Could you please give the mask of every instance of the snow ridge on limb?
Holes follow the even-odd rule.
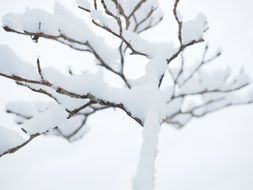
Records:
[[[37,134],[37,133],[42,134],[46,132],[51,130],[57,126],[61,125],[63,123],[67,120],[68,114],[63,107],[57,104],[54,104],[50,106],[49,109],[44,112],[37,114],[31,119],[24,122],[22,128],[28,135],[32,135]]]
[[[16,121],[27,135],[31,137],[26,140],[20,139],[17,134],[4,129],[1,135],[15,139],[9,145],[0,150],[0,155],[14,152],[27,144],[36,137],[42,134],[50,134],[60,136],[71,142],[80,138],[89,130],[86,126],[88,117],[99,111],[110,108],[121,109],[130,117],[143,127],[143,140],[138,167],[133,182],[133,190],[153,190],[155,186],[155,159],[157,155],[158,137],[162,122],[183,128],[192,118],[197,118],[228,106],[253,103],[253,93],[247,88],[252,83],[247,74],[242,71],[236,76],[232,76],[228,69],[210,70],[208,65],[221,55],[220,51],[209,57],[209,46],[205,47],[201,59],[196,65],[189,67],[184,58],[184,51],[194,45],[204,41],[204,34],[208,28],[206,18],[201,12],[193,20],[184,21],[178,11],[179,0],[174,0],[173,14],[178,27],[177,37],[178,44],[168,43],[152,43],[140,36],[141,33],[154,27],[162,21],[163,16],[157,0],[77,0],[77,6],[87,14],[94,26],[113,36],[117,45],[113,48],[108,45],[105,40],[61,4],[56,3],[54,14],[38,9],[31,9],[21,14],[8,13],[3,19],[4,29],[8,32],[12,32],[31,37],[36,43],[41,38],[57,41],[77,51],[84,51],[93,55],[96,60],[97,66],[121,79],[123,86],[116,88],[104,81],[100,73],[90,73],[76,74],[71,71],[68,76],[53,68],[45,68],[41,67],[39,58],[35,66],[22,60],[6,46],[0,45],[0,76],[6,77],[35,92],[43,94],[51,98],[53,102],[37,105],[24,102],[17,102],[8,105],[6,111],[16,116]],[[131,81],[125,73],[125,67],[128,63],[126,56],[144,56],[147,60],[145,74]],[[171,68],[173,60],[180,58],[180,63],[176,69]]]
[[[154,109],[150,108],[147,113],[145,120],[143,132],[143,140],[140,154],[140,158],[137,169],[136,173],[133,179],[133,190],[153,190],[155,186],[155,162],[158,151],[158,144],[159,138],[158,136],[160,132],[161,128],[161,124],[158,113],[157,113],[156,109]]]
[[[0,157],[5,154],[10,153],[12,153],[12,149],[15,147],[17,147],[23,144],[26,140],[17,132],[10,129],[4,128],[5,127],[0,127]]]

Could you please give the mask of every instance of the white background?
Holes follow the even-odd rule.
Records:
[[[90,132],[80,141],[70,144],[62,139],[53,137],[40,137],[21,150],[14,154],[5,156],[0,159],[0,190],[53,190],[57,189],[66,190],[129,190],[131,186],[131,180],[136,168],[141,140],[141,128],[128,118],[123,112],[110,110],[96,115],[89,120]],[[252,116],[253,105],[223,110],[198,120],[193,120],[183,130],[176,130],[171,127],[163,126],[160,137],[159,152],[157,160],[157,190],[253,190],[253,120]],[[242,66],[251,76],[253,72],[253,54],[252,50],[253,38],[253,29],[252,18],[253,2],[249,0],[182,0],[180,8],[184,18],[192,18],[199,10],[207,15],[210,28],[206,36],[214,51],[218,46],[223,48],[223,56],[215,62],[219,66],[231,66],[235,73]],[[9,45],[20,57],[33,63],[39,54],[42,62],[45,65],[52,65],[65,71],[68,64],[75,65],[79,64],[86,68],[88,63],[85,54],[77,52],[51,41],[41,40],[39,44],[34,44],[30,38],[6,32],[0,28],[0,43]],[[11,81],[0,78],[0,126],[15,128],[11,117],[4,113],[4,106],[7,101],[22,99],[26,100],[43,99],[43,96],[32,93],[25,89],[18,87]],[[161,1],[166,19],[154,30],[144,35],[151,41],[166,41],[175,37],[175,24],[171,16],[171,0]],[[37,7],[52,11],[54,0],[0,0],[0,17],[9,12],[22,12],[26,6]],[[62,0],[61,2],[79,14],[80,10],[76,9],[74,0]],[[187,59],[193,61],[201,54],[197,54]]]

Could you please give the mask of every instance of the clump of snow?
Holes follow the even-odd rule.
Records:
[[[149,107],[154,107],[158,113],[159,115],[159,119],[165,117],[165,105],[158,88],[151,84],[147,83],[145,84],[133,87],[127,94],[124,99],[122,99],[123,104],[124,104],[129,111],[135,116],[139,118],[143,121],[145,121],[145,118]]]
[[[159,8],[158,1],[156,0],[147,0],[143,1],[142,5],[135,13],[136,17],[140,20],[144,19],[147,12],[152,8]],[[129,15],[134,9],[139,2],[140,4],[140,1],[138,0],[121,0],[120,2],[125,11],[126,15]]]
[[[189,122],[192,117],[191,114],[180,114],[176,115],[171,121],[173,123],[174,121],[176,126],[180,127],[184,126],[187,122]]]
[[[10,76],[14,75],[26,78],[27,79],[35,80],[39,80],[40,78],[39,74],[37,72],[36,68],[30,64],[27,63],[22,61],[8,46],[0,44],[0,72],[7,75],[11,75]]]
[[[197,41],[203,38],[204,34],[204,33],[207,29],[207,22],[206,17],[203,13],[199,13],[196,17],[196,18],[192,20],[187,22],[183,22],[182,27],[182,42],[183,44],[187,44],[194,41]]]
[[[49,14],[45,11],[41,9],[29,9],[23,14],[21,14],[7,13],[2,19],[3,24],[17,31],[22,32],[27,31],[35,33],[39,32],[43,32],[49,34],[49,35],[58,36],[59,32],[57,28],[58,23],[57,21],[52,14]],[[49,24],[48,20],[49,21],[51,22]]]
[[[118,16],[118,11],[114,2],[110,0],[104,0],[104,2],[107,8],[113,15]]]
[[[135,12],[137,13],[135,13],[137,18],[140,20],[141,20],[145,19],[146,15],[146,13],[152,9],[158,9],[159,15],[153,15],[154,23],[157,17],[155,16],[162,16],[161,12],[159,8],[158,1],[156,0],[146,0],[139,9],[139,10]],[[139,1],[135,1],[137,2],[135,4],[139,3]]]
[[[81,138],[90,132],[90,130],[89,126],[85,125],[87,126],[82,127],[75,135],[71,136],[70,141],[73,142]]]
[[[43,112],[46,111],[47,107],[45,104],[45,103],[37,101],[33,102],[23,101],[15,101],[7,103],[6,108],[6,109],[8,112],[12,112],[22,116],[27,117],[27,118],[32,117],[39,112]]]
[[[147,54],[148,57],[153,57],[157,56],[169,59],[175,52],[177,50],[174,48],[172,43],[152,43],[142,38],[137,34],[131,31],[127,30],[123,30],[123,34],[122,34],[128,43],[137,51],[142,53]]]
[[[166,116],[169,117],[177,113],[181,110],[182,102],[183,104],[183,99],[181,98],[178,98],[174,99],[170,101],[166,104]]]
[[[117,34],[119,34],[119,27],[116,20],[112,18],[107,16],[100,10],[92,10],[91,12],[91,16],[92,20],[97,21],[98,21],[99,24],[105,27],[107,27]]]
[[[80,7],[84,8],[88,10],[90,10],[91,6],[89,0],[76,0],[77,5]]]
[[[29,135],[40,134],[44,133],[51,130],[66,121],[68,114],[63,107],[57,104],[54,104],[46,111],[38,114],[33,117],[32,119],[28,120],[23,124],[23,128]]]
[[[1,155],[5,152],[24,143],[26,140],[17,132],[10,129],[4,128],[5,127],[0,127],[0,155]]]
[[[79,116],[72,117],[59,125],[58,128],[64,136],[68,136],[72,134],[74,131],[78,130],[78,129],[82,124],[82,123],[85,118],[85,117],[81,115]],[[87,132],[88,128],[86,125],[84,128],[87,128],[81,132],[83,132],[82,134],[79,130],[78,133],[77,135],[76,133],[76,139],[78,135],[79,136],[83,135],[83,133]]]
[[[146,74],[134,82],[140,83],[138,82],[144,83],[152,81],[153,83],[158,85],[159,81],[164,73],[166,72],[167,65],[167,61],[176,51],[172,43],[153,43],[149,42],[141,37],[135,33],[124,29],[123,34],[124,37],[133,48],[135,51],[143,53],[150,59],[146,67]]]

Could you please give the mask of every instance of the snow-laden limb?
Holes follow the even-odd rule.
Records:
[[[140,154],[140,158],[135,176],[133,180],[133,190],[153,190],[155,186],[155,162],[158,151],[158,137],[161,127],[160,123],[160,119],[156,109],[150,108],[149,107],[145,120],[143,132],[143,140]]]
[[[83,125],[86,123],[88,116],[79,115],[74,117],[73,117],[67,120],[58,126],[56,130],[57,133],[55,134],[62,136],[66,139],[67,139],[71,142],[72,142],[79,139],[83,136],[88,132],[89,132],[90,128],[87,126],[84,127]]]
[[[103,12],[107,14],[107,16],[113,18],[117,22],[118,28],[125,28],[135,32],[140,33],[153,27],[161,21],[163,17],[162,13],[156,0],[143,0],[139,1],[135,0],[131,0],[123,1],[125,0],[114,1],[108,0],[104,1],[100,1],[76,0],[77,4],[80,9],[84,10],[89,13],[94,13],[98,12],[103,13]],[[110,23],[107,24],[102,22],[100,26],[106,28],[111,28],[107,26],[112,25]],[[103,20],[103,18],[101,17],[98,19]],[[97,22],[93,24],[98,24]]]
[[[9,113],[15,114],[17,117],[21,117],[24,119],[31,119],[35,115],[41,112],[47,111],[48,107],[44,102],[34,101],[35,102],[22,101],[14,101],[12,102],[7,103],[6,108],[6,112]]]
[[[193,41],[197,41],[203,38],[204,37],[204,33],[207,29],[207,21],[205,16],[203,13],[199,13],[196,17],[196,18],[190,21],[184,22],[182,24],[182,44],[187,44]]]
[[[195,19],[188,21],[183,21],[182,16],[179,11],[178,8],[178,6],[180,2],[180,0],[175,0],[174,4],[173,13],[176,21],[178,25],[178,39],[180,43],[181,47],[187,46],[187,44],[196,43],[194,42],[202,41],[204,36],[204,34],[208,27],[206,17],[203,13],[198,13],[198,14]]]
[[[87,119],[93,114],[97,112],[108,108],[104,106],[94,105],[92,105],[88,107],[81,110],[76,111],[76,113],[72,112],[72,116],[68,119],[67,119],[63,122],[59,123],[57,126],[52,129],[48,131],[49,132],[44,134],[49,135],[54,135],[62,137],[67,140],[71,142],[72,142],[79,139],[86,134],[89,130],[89,128],[86,123],[87,123]],[[21,128],[25,122],[33,118],[40,113],[44,113],[45,112],[52,106],[52,102],[47,103],[43,102],[33,101],[35,102],[21,101],[16,101],[14,102],[9,102],[6,106],[6,112],[14,115],[15,117],[15,122],[20,125],[21,125]],[[45,123],[43,123],[43,127],[45,127]]]
[[[46,111],[35,115],[32,119],[25,121],[22,127],[28,135],[33,135],[38,133],[41,134],[51,130],[57,126],[61,125],[63,123],[67,120],[68,114],[63,107],[57,104],[54,104],[47,110]]]
[[[22,61],[14,52],[9,49],[7,45],[0,45],[0,70],[2,75],[16,75],[29,80],[39,80],[40,78],[39,74],[36,72],[36,68],[31,65],[27,64],[27,63]]]
[[[251,82],[249,77],[248,75],[244,73],[240,73],[234,80],[229,81],[230,74],[228,69],[219,69],[215,70],[211,73],[203,69],[202,70],[198,72],[186,83],[182,86],[179,88],[181,89],[176,92],[176,96],[182,96],[207,93],[215,92],[219,91],[220,92],[227,92],[242,88],[242,87],[247,86]]]
[[[98,73],[93,74],[87,73],[79,75],[75,75],[67,76],[61,73],[53,68],[43,68],[40,72],[40,68],[36,77],[30,76],[31,79],[24,78],[19,75],[19,73],[11,72],[5,72],[4,75],[0,69],[0,74],[6,77],[14,80],[36,92],[44,93],[55,100],[59,103],[64,105],[65,103],[58,100],[63,96],[68,96],[75,99],[85,100],[84,105],[88,104],[87,106],[98,103],[104,106],[120,108],[139,123],[142,124],[145,112],[140,112],[136,111],[136,106],[132,107],[137,102],[135,97],[139,97],[139,92],[148,89],[150,95],[154,93],[152,89],[157,82],[155,84],[152,80],[147,83],[137,86],[132,89],[127,89],[111,87],[106,83],[102,79]],[[143,102],[142,104],[138,104],[143,111],[146,106],[146,102],[140,101],[138,102]],[[3,57],[3,62],[0,64],[8,68],[8,61],[7,63]],[[32,64],[21,62],[26,66],[32,67]],[[157,100],[152,97],[153,101],[160,101],[158,96]],[[12,52],[11,50],[5,47],[4,50]],[[15,65],[19,66],[20,59]],[[158,80],[158,76],[153,75],[156,77],[154,79]],[[39,76],[41,80],[36,80]],[[154,92],[155,95],[158,92]],[[137,91],[136,89],[141,89]],[[14,54],[11,56],[15,56]]]
[[[103,99],[106,102],[111,100],[114,102],[120,102],[122,99],[122,95],[124,95],[124,89],[110,87],[107,83],[105,83],[101,77],[100,73],[90,74],[92,73],[84,73],[84,74],[68,76],[64,74],[53,68],[43,68],[41,71],[31,64],[23,61],[17,56],[14,53],[11,49],[6,46],[1,45],[0,48],[1,52],[0,53],[0,75],[14,80],[23,83],[31,84],[35,85],[34,88],[39,88],[46,87],[46,88],[41,90],[47,91],[48,88],[58,94],[67,96],[78,99],[85,99],[95,97]],[[103,96],[106,94],[107,99]],[[51,95],[51,91],[47,93]],[[34,72],[27,72],[32,70]],[[114,97],[110,95],[115,94]]]
[[[17,132],[6,128],[0,127],[0,157],[1,157],[7,154],[11,154],[14,153],[25,146],[32,141],[32,140],[40,135],[41,134],[37,133],[28,137],[29,138],[24,138],[22,135]]]
[[[89,0],[76,0],[76,2],[79,8],[84,9],[82,10],[90,11],[91,5],[91,1]]]
[[[0,128],[0,157],[5,154],[13,152],[10,150],[14,147],[16,147],[22,145],[26,140],[17,132],[7,128],[1,127]]]
[[[2,20],[5,30],[31,36],[33,40],[37,41],[41,37],[49,39],[58,41],[69,46],[74,49],[82,51],[87,51],[91,52],[107,66],[114,70],[116,70],[119,64],[120,58],[118,51],[112,48],[106,44],[103,38],[95,34],[87,25],[84,21],[78,18],[62,5],[56,2],[54,14],[52,14],[40,9],[29,9],[25,12],[20,14],[9,13],[4,16]]]
[[[252,103],[253,98],[252,94],[251,79],[242,69],[237,75],[232,75],[229,68],[223,69],[209,69],[209,64],[221,55],[219,51],[209,58],[206,56],[210,47],[206,46],[203,53],[202,59],[194,65],[188,68],[185,63],[180,65],[180,72],[177,72],[169,68],[170,77],[173,81],[173,87],[169,87],[164,90],[164,93],[171,93],[172,88],[172,95],[168,96],[166,108],[166,118],[165,123],[167,123],[181,128],[187,124],[192,118],[198,118],[213,112],[230,106],[246,104]]]

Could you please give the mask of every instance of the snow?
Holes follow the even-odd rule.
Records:
[[[146,12],[150,10],[151,7],[155,8],[159,8],[158,3],[158,1],[156,0],[146,0],[138,10],[137,12],[136,10],[136,16],[141,19],[144,19],[142,18],[144,14],[145,15]],[[132,1],[133,3],[132,7],[133,6],[131,9],[133,10],[133,8],[140,2],[137,0]]]
[[[91,19],[97,22],[101,25],[105,27],[107,27],[113,31],[117,34],[119,34],[119,27],[116,20],[110,17],[106,16],[107,15],[102,12],[103,11],[97,10],[92,10],[91,13]]]
[[[7,128],[1,127],[0,128],[0,156],[5,152],[13,148],[14,147],[18,146],[25,142],[26,140],[17,132]]]
[[[158,17],[159,19],[162,15],[161,12],[159,8],[158,1],[156,0],[147,0],[139,9],[135,14],[139,21],[145,18],[148,11],[150,11],[152,8],[155,9],[157,8],[158,10],[156,11],[160,13],[156,15],[153,15],[153,20],[154,18],[153,22],[155,22]],[[140,2],[136,0],[135,5],[138,3]]]
[[[178,127],[182,127],[183,126],[187,123],[189,122],[192,117],[191,114],[180,114],[176,115],[175,117],[173,117],[171,121],[172,123],[175,122],[175,123],[174,125]]]
[[[114,2],[110,0],[104,0],[106,6],[109,11],[114,15],[118,16],[118,11]]]
[[[144,76],[140,77],[136,82],[138,83],[138,82],[142,81],[142,83],[146,83],[152,81],[154,85],[155,84],[158,84],[160,79],[165,72],[166,72],[167,64],[167,59],[169,59],[176,51],[172,43],[153,43],[149,42],[141,37],[135,33],[124,29],[123,34],[124,37],[133,48],[135,51],[140,52],[146,54],[149,59],[150,59],[146,67],[146,71]]]
[[[196,18],[190,21],[184,22],[183,21],[182,28],[182,43],[185,44],[191,43],[193,41],[197,41],[203,38],[204,34],[204,33],[207,29],[207,22],[206,17],[203,13],[199,13],[196,17]]]
[[[39,74],[37,73],[36,68],[31,65],[24,62],[6,45],[1,45],[0,43],[0,72],[7,75],[11,75],[10,76],[14,75],[22,77],[33,80],[39,80],[40,78]]]
[[[145,121],[145,118],[147,114],[148,109],[152,106],[156,110],[159,115],[159,119],[161,119],[165,117],[165,104],[161,94],[158,89],[158,88],[149,83],[145,84],[133,87],[126,95],[122,102],[131,113],[135,116],[139,118],[143,121]]]
[[[80,139],[84,136],[90,132],[90,130],[89,126],[85,126],[83,127],[74,135],[70,138],[71,143],[72,142],[76,141]]]
[[[175,98],[177,99],[173,99],[173,100],[168,102],[166,106],[166,116],[169,117],[177,113],[181,110],[181,107],[183,102],[182,98]]]
[[[64,136],[68,136],[73,134],[82,124],[82,123],[85,118],[86,117],[79,115],[81,116],[78,116],[72,117],[59,125],[58,128]],[[89,127],[87,126],[83,126],[84,129],[79,131],[71,138],[72,140],[77,139],[89,131]]]
[[[6,110],[10,112],[17,113],[15,114],[21,115],[28,118],[31,117],[32,117],[39,112],[43,112],[46,111],[47,107],[45,104],[46,103],[35,101],[36,102],[20,101],[14,101],[6,104]]]
[[[140,159],[138,164],[137,171],[133,180],[133,190],[153,190],[155,185],[155,161],[158,151],[158,141],[159,143],[158,137],[161,127],[159,117],[160,117],[156,110],[157,109],[154,109],[150,108],[147,113],[145,120],[143,134],[143,140],[140,155]]]
[[[25,121],[22,127],[29,135],[40,134],[44,133],[51,130],[64,122],[65,122],[68,116],[68,114],[63,107],[57,104],[53,105],[46,111],[38,114],[33,117],[32,119]]]
[[[91,0],[76,0],[76,2],[78,6],[89,10],[91,8],[90,1]]]
[[[15,102],[11,102],[7,103],[6,108],[7,111],[14,114],[15,116],[15,122],[18,124],[22,124],[31,119],[37,115],[44,112],[47,112],[54,103],[50,102],[47,103],[35,101],[31,102],[25,101],[13,101]],[[66,120],[62,123],[60,123],[57,127],[61,132],[60,136],[66,137],[71,136],[70,141],[72,141],[76,140],[80,138],[89,131],[89,127],[87,126],[86,126],[81,129],[78,129],[83,125],[83,121],[86,117],[82,115],[78,115]],[[76,106],[74,101],[66,102],[65,102],[64,106],[68,105],[67,102],[70,104],[69,107],[74,107],[71,109],[75,109],[79,107],[84,104],[85,102],[86,101],[82,100],[82,105],[81,102],[77,105]],[[88,107],[83,110],[79,112],[82,113],[89,113],[93,111],[93,109],[89,107]],[[57,134],[57,130],[51,134]],[[49,124],[44,124],[45,126]],[[70,108],[67,109],[71,110]]]
[[[141,52],[148,55],[148,57],[155,57],[157,56],[162,57],[167,59],[171,57],[176,51],[176,50],[173,45],[173,43],[152,43],[145,39],[140,37],[139,35],[135,33],[128,30],[123,30],[123,34],[122,34],[124,37],[131,45],[136,51]]]

